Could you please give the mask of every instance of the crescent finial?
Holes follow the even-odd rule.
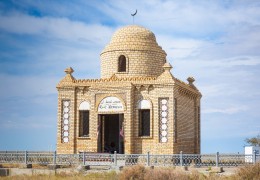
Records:
[[[137,8],[134,14],[131,14],[131,16],[135,16],[137,13]]]

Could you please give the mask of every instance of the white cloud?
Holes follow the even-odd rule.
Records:
[[[200,53],[200,48],[206,44],[207,44],[207,42],[202,40],[191,38],[181,38],[168,35],[160,34],[156,36],[158,44],[165,50],[167,54],[167,58],[170,60],[171,59],[178,59],[178,58],[182,59],[189,58],[192,56],[198,56],[198,53]]]
[[[131,23],[131,18],[130,13],[137,9],[138,9],[138,14],[136,15],[135,22],[139,23],[156,30],[162,30],[166,33],[186,33],[182,35],[210,35],[209,33],[213,33],[226,32],[231,27],[247,23],[251,25],[259,24],[259,10],[256,2],[230,2],[226,7],[223,5],[223,1],[200,1],[195,3],[191,1],[162,1],[158,0],[150,1],[134,1],[128,2],[115,0],[117,1],[110,1],[97,7],[98,9],[103,11],[123,24],[127,24]]]
[[[237,106],[225,108],[206,108],[202,110],[202,113],[210,114],[213,113],[217,113],[230,114],[234,114],[239,112],[240,113],[249,109],[247,108],[249,107],[245,106],[241,105],[243,106]]]
[[[41,77],[40,76],[32,77],[34,76],[25,77],[21,76],[9,75],[0,74],[0,80],[2,84],[2,86],[0,86],[1,97],[6,97],[4,98],[11,97],[24,97],[40,95],[47,95],[51,94],[56,93],[56,85],[59,81],[57,77],[49,77],[45,76]]]
[[[210,84],[208,85],[203,85],[205,86],[201,85],[200,88],[199,86],[200,90],[205,97],[206,98],[214,96],[212,97],[214,97],[222,95],[226,92],[225,89],[226,88],[222,86],[224,85],[216,84]]]
[[[6,31],[11,33],[35,35],[46,36],[50,36],[56,38],[67,39],[65,40],[83,41],[81,40],[89,41],[95,44],[102,44],[108,41],[108,36],[109,38],[114,30],[108,27],[98,24],[86,24],[82,22],[78,21],[72,21],[66,18],[42,17],[36,17],[23,14],[17,12],[12,14],[0,16],[0,28]]]

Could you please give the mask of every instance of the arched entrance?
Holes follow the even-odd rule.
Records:
[[[112,153],[116,152],[122,154],[124,153],[124,116],[123,111],[124,113],[124,106],[122,102],[119,98],[113,96],[109,96],[109,97],[104,98],[100,103],[98,107],[98,114],[99,112],[98,119],[98,152],[103,153],[103,152]]]

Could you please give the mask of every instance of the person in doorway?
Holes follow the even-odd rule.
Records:
[[[112,141],[110,147],[110,151],[113,155],[114,151],[116,151],[115,143],[113,142]]]

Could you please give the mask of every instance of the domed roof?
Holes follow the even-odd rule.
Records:
[[[117,30],[112,37],[110,42],[101,53],[102,54],[109,51],[131,50],[138,50],[145,51],[143,50],[150,51],[155,51],[161,53],[166,54],[164,50],[157,44],[156,39],[154,33],[147,29],[141,26],[137,25],[128,25]]]

